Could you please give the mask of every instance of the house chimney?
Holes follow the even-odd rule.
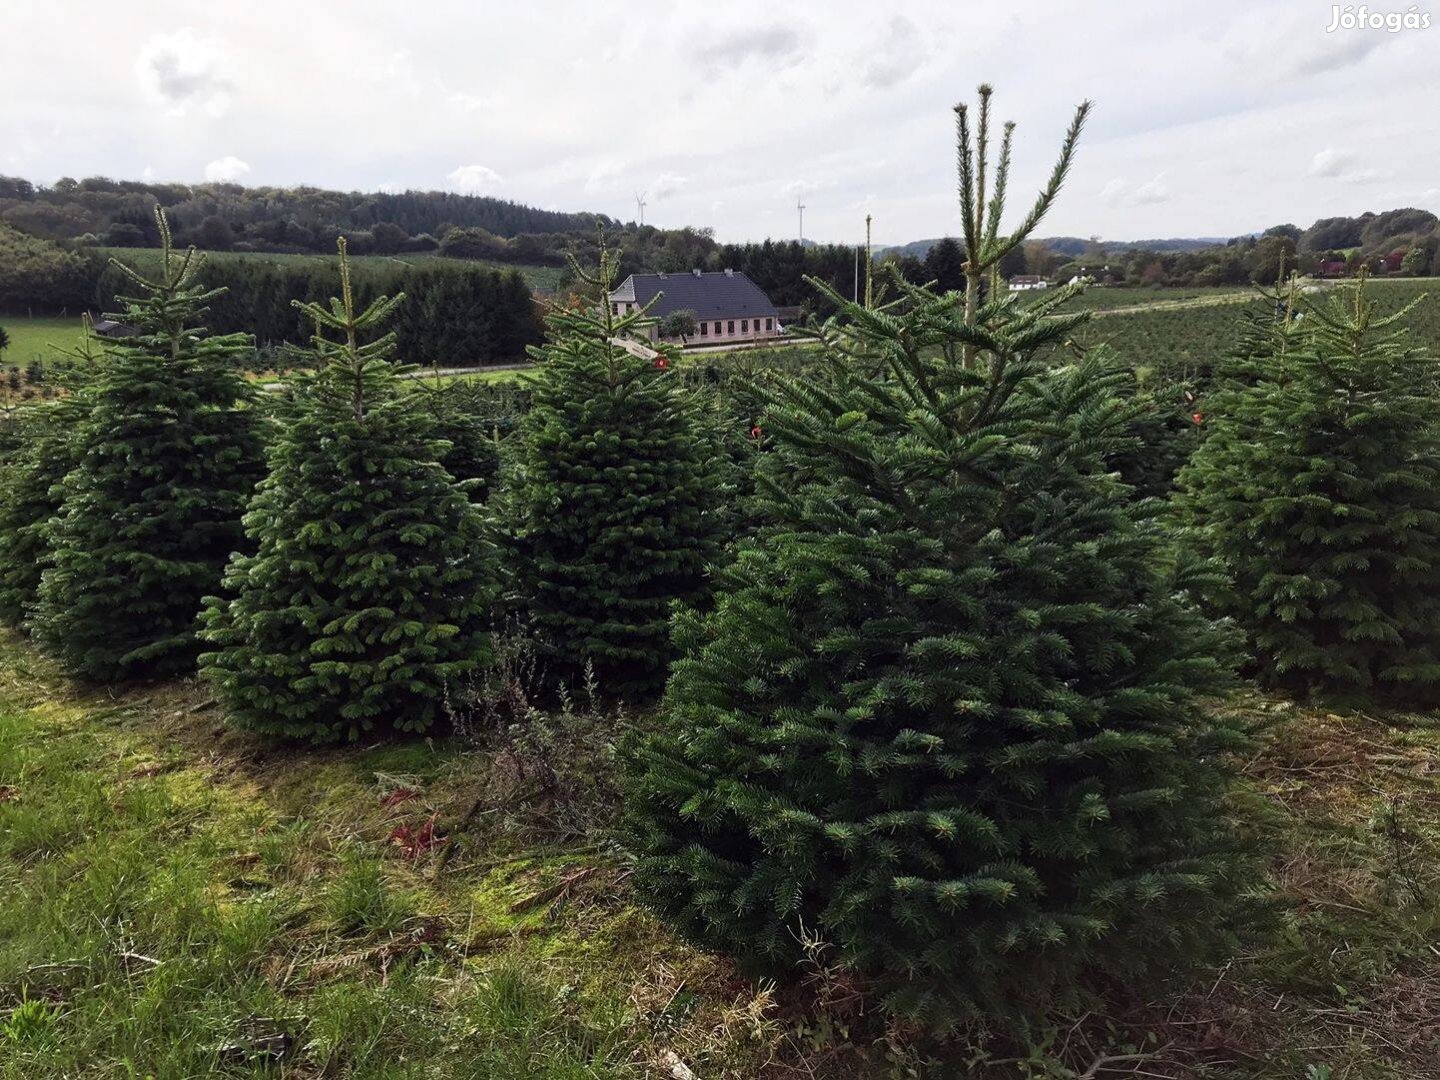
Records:
[[[734,271],[730,268],[726,268],[724,272],[727,277],[734,277]]]

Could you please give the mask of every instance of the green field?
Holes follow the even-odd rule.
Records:
[[[75,348],[82,339],[81,321],[77,318],[0,316],[0,324],[8,333],[10,344],[0,358],[0,364],[6,367],[25,367],[37,359],[47,365],[64,359],[64,351]]]
[[[514,271],[520,273],[532,288],[556,288],[564,271],[559,267],[447,258],[428,253],[420,254],[351,256],[351,262],[359,267],[399,266],[404,267],[432,264],[449,267],[479,266],[500,271]],[[214,261],[237,260],[258,261],[278,265],[319,261],[338,265],[335,255],[266,253],[260,252],[215,252],[208,256]],[[126,248],[101,248],[104,253],[115,258],[138,265],[158,257],[158,249]]]

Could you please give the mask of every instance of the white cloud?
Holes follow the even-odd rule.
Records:
[[[1308,171],[1310,176],[1325,177],[1338,177],[1343,173],[1348,171],[1358,162],[1358,156],[1352,152],[1327,147],[1314,155]]]
[[[447,175],[450,189],[463,194],[486,194],[498,188],[503,182],[503,178],[494,170],[484,165],[472,164],[458,167]]]
[[[648,190],[650,198],[656,201],[665,199],[679,192],[689,184],[689,178],[670,172],[665,172],[658,176],[651,184]]]
[[[1157,203],[1168,201],[1170,194],[1168,187],[1163,183],[1163,173],[1139,185],[1132,194],[1131,202],[1136,205],[1141,205]]]
[[[902,15],[896,15],[891,20],[880,42],[868,50],[868,61],[863,68],[862,81],[867,86],[882,90],[891,88],[909,79],[924,62],[928,53],[925,39],[916,23]]]
[[[476,112],[498,108],[498,103],[495,98],[486,96],[479,96],[460,91],[450,93],[449,99],[450,103],[467,112]]]
[[[768,72],[793,65],[802,58],[802,35],[796,28],[778,23],[767,26],[746,26],[733,29],[703,32],[697,35],[687,35],[687,42],[704,41],[704,47],[697,53],[703,69],[711,75],[725,69],[739,68],[750,61],[762,61]]]
[[[238,183],[253,170],[248,163],[232,155],[228,155],[207,163],[204,169],[205,180],[209,182]]]
[[[1113,206],[1138,206],[1155,204],[1168,201],[1171,196],[1163,173],[1133,187],[1126,181],[1118,178],[1110,180],[1101,190],[1100,195],[1101,200]]]
[[[803,179],[795,179],[784,184],[780,187],[779,191],[782,196],[797,197],[807,194],[816,190],[818,185],[810,181]]]
[[[135,68],[143,90],[153,103],[164,106],[170,115],[185,115],[193,106],[214,117],[222,116],[230,108],[233,86],[225,72],[226,60],[224,49],[217,40],[202,37],[191,28],[185,27],[173,32],[154,35],[141,48]]]
[[[1362,158],[1356,152],[1327,147],[1314,155],[1308,171],[1309,176],[1335,180],[1348,184],[1363,184],[1393,178],[1393,171],[1361,166]]]

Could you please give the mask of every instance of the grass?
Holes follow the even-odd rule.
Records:
[[[0,366],[26,368],[32,361],[39,360],[48,366],[64,359],[64,351],[78,347],[82,339],[82,324],[79,318],[41,317],[0,315],[0,324],[8,333],[11,343],[0,356]]]
[[[200,688],[188,682],[126,693],[74,690],[18,638],[0,637],[0,938],[0,1078],[191,1076],[633,1078],[670,1076],[676,1058],[705,1078],[1024,1077],[1054,1080],[1124,1076],[1250,1080],[1398,1080],[1440,1076],[1440,719],[1306,708],[1252,695],[1235,705],[1267,720],[1270,736],[1236,798],[1273,842],[1281,929],[1275,940],[1182,986],[1114,994],[1108,1014],[1077,1017],[1025,1054],[983,1045],[944,1053],[843,1038],[845,1023],[796,1011],[670,936],[628,897],[624,864],[609,843],[603,729],[593,743],[562,726],[573,783],[590,793],[538,800],[524,782],[524,748],[453,739],[325,750],[279,746],[226,730]]]
[[[0,896],[0,1078],[241,1076],[623,1078],[644,1076],[665,1048],[701,1065],[725,1059],[737,1075],[757,1075],[767,1022],[741,1025],[756,996],[719,964],[676,942],[629,902],[616,858],[592,841],[556,843],[536,821],[491,805],[506,790],[489,757],[457,742],[319,752],[270,747],[218,731],[216,717],[195,686],[170,686],[133,696],[70,692],[24,645],[0,638]],[[482,832],[465,826],[467,812],[496,823]]]
[[[509,367],[496,370],[484,370],[468,371],[461,374],[442,376],[443,379],[487,383],[497,383],[515,381],[533,370],[533,366],[525,367]]]

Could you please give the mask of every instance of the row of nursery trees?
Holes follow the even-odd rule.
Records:
[[[993,283],[1001,262],[1044,218],[1066,177],[1090,106],[1079,106],[1047,185],[1015,231],[1001,229],[1013,128],[1005,125],[994,160],[988,87],[975,108],[956,108],[966,287],[947,293],[894,277],[824,325],[815,369],[746,385],[719,408],[680,381],[671,348],[646,359],[614,344],[647,320],[578,305],[553,311],[533,390],[499,482],[478,499],[419,389],[390,361],[397,296],[357,307],[343,259],[340,298],[304,306],[320,365],[270,406],[252,397],[226,360],[246,339],[199,329],[215,292],[196,286],[193,255],[169,253],[154,279],[136,278],[127,316],[144,334],[108,344],[89,381],[34,416],[27,446],[7,471],[0,531],[0,611],[80,678],[117,681],[201,670],[236,724],[278,736],[327,742],[443,724],[491,664],[501,623],[516,623],[540,652],[552,687],[590,677],[645,718],[624,749],[625,835],[641,896],[685,937],[735,956],[745,969],[789,981],[816,952],[896,1016],[938,1033],[975,1023],[1020,1029],[1111,979],[1149,976],[1224,955],[1264,922],[1263,869],[1227,792],[1250,730],[1213,700],[1231,690],[1237,667],[1286,688],[1432,702],[1440,695],[1440,425],[1434,365],[1406,347],[1398,317],[1377,320],[1362,293],[1324,307],[1284,289],[1277,316],[1252,323],[1202,417],[1205,436],[1170,502],[1137,496],[1112,465],[1136,446],[1131,378],[1100,354],[1056,362],[1084,315],[1061,312],[1079,285],[1024,305]],[[610,285],[616,258],[604,251],[594,284]]]

